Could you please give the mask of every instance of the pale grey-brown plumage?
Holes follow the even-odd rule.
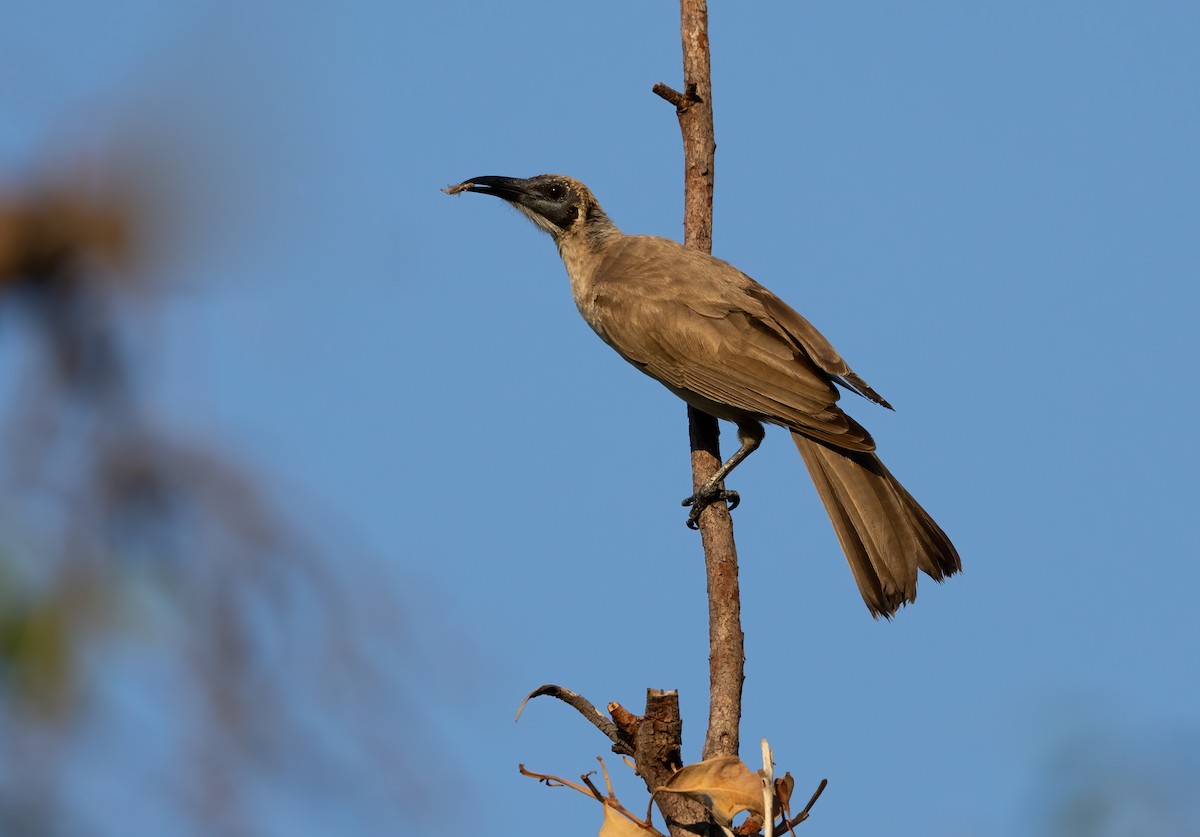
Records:
[[[586,322],[621,356],[696,408],[736,424],[742,445],[706,486],[684,502],[693,505],[691,523],[707,503],[737,495],[723,491],[723,480],[764,438],[763,421],[788,427],[829,514],[865,602],[873,615],[891,616],[900,606],[915,599],[918,569],[939,581],[961,569],[960,558],[947,536],[881,463],[870,434],[838,407],[838,384],[888,408],[889,404],[858,376],[810,323],[765,288],[726,262],[660,237],[625,235],[611,222],[585,185],[563,175],[543,175],[532,178],[476,177],[446,190],[451,193],[475,191],[504,198],[554,238],[569,275],[574,299]]]

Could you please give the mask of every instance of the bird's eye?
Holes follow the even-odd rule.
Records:
[[[553,200],[561,200],[565,195],[565,190],[563,186],[559,184],[552,184],[547,190],[547,196]]]

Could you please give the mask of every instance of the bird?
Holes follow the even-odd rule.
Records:
[[[828,514],[863,599],[873,617],[889,617],[916,598],[918,570],[939,582],[962,570],[959,554],[944,531],[884,466],[868,431],[839,407],[840,387],[890,410],[892,406],[858,375],[813,325],[769,290],[729,263],[664,237],[625,234],[613,223],[585,184],[565,175],[545,174],[527,178],[480,175],[444,189],[449,194],[472,192],[500,197],[553,238],[568,274],[574,302],[586,323],[620,356],[696,409],[736,425],[740,446],[704,485],[682,503],[692,508],[687,523],[695,529],[700,512],[711,503],[726,501],[736,507],[738,493],[724,489],[725,478],[764,441],[766,423],[789,430]]]

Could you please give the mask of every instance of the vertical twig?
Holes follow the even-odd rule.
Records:
[[[731,518],[723,503],[708,506],[699,519],[706,566],[710,633],[710,711],[703,758],[738,754],[744,667],[744,639],[741,627],[737,561]],[[681,26],[685,91],[681,94],[662,84],[654,86],[655,92],[676,106],[683,141],[685,160],[685,245],[711,253],[715,150],[706,0],[681,0]],[[689,406],[688,413],[694,490],[704,484],[721,465],[718,420]]]

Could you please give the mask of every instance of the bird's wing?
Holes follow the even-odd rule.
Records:
[[[739,272],[746,285],[745,293],[761,307],[760,317],[772,322],[785,332],[787,336],[801,344],[809,356],[819,368],[845,387],[874,402],[889,409],[894,408],[864,380],[855,373],[824,336],[805,318],[764,287]]]
[[[875,446],[869,434],[837,406],[839,393],[832,380],[849,372],[837,354],[809,323],[731,265],[664,239],[629,236],[609,250],[592,283],[593,303],[603,337],[626,359],[686,399],[725,418],[751,417],[783,425],[844,449],[871,450]],[[809,333],[817,336],[816,349],[824,352],[819,362],[802,338]],[[772,305],[792,314],[799,323],[781,322]]]

